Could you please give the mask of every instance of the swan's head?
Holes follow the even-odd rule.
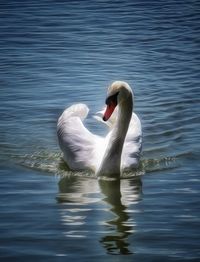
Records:
[[[117,105],[119,105],[127,100],[128,98],[133,96],[133,94],[130,86],[126,82],[122,81],[115,81],[109,86],[106,100],[105,102],[107,106],[105,112],[103,116],[103,120],[106,121],[109,119],[115,109]]]

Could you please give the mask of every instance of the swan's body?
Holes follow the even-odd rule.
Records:
[[[110,130],[106,137],[101,137],[91,133],[83,124],[83,121],[86,117],[89,110],[85,104],[77,104],[70,107],[65,110],[58,120],[57,129],[59,143],[64,155],[64,159],[71,170],[93,170],[98,176],[115,177],[119,177],[121,171],[138,167],[142,143],[142,134],[140,121],[136,114],[132,112],[133,106],[133,94],[131,89],[126,82],[116,81],[108,88],[108,96],[106,100],[107,108],[102,119],[109,122],[108,123]]]

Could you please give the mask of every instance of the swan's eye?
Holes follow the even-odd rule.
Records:
[[[111,96],[107,97],[106,102],[105,100],[106,105],[108,105],[112,104],[116,106],[118,101],[117,102],[117,98],[119,93],[118,91],[117,93]]]

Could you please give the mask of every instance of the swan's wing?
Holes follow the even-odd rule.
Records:
[[[125,140],[122,153],[122,158],[121,169],[124,170],[132,169],[137,167],[139,163],[139,160],[142,148],[142,134],[141,123],[139,119],[135,113],[133,113],[132,116],[127,134]]]
[[[89,110],[87,106],[83,104],[78,104],[70,107],[65,110],[58,120],[57,129],[58,138],[61,150],[62,150],[64,155],[64,159],[68,165],[70,169],[75,170],[83,170],[87,169],[95,171],[99,160],[98,152],[99,152],[98,148],[102,143],[103,138],[100,137],[93,134],[84,126],[82,122],[87,115]]]

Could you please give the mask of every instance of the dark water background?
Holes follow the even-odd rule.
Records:
[[[0,6],[0,180],[0,261],[200,261],[200,237],[199,206],[200,180],[199,175],[200,165],[199,161],[200,119],[199,109],[200,101],[200,51],[200,2],[196,0],[134,1],[125,0],[119,1],[52,1],[48,0],[34,1],[1,1]],[[79,174],[67,172],[63,167],[56,137],[56,122],[59,115],[65,107],[77,102],[87,103],[91,111],[85,124],[95,133],[104,134],[106,130],[93,119],[92,115],[104,105],[107,86],[114,80],[125,80],[133,87],[135,95],[135,110],[141,119],[144,133],[143,154],[139,170],[130,174],[119,183],[106,181],[100,183],[90,174]]]

